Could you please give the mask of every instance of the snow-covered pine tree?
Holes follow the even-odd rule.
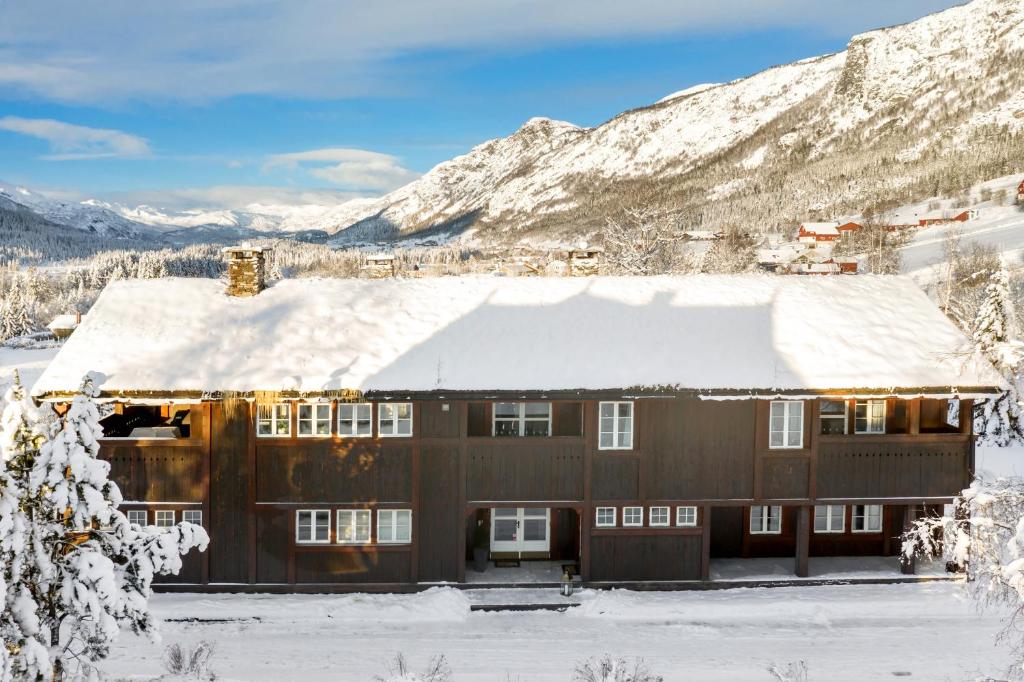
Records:
[[[4,294],[3,300],[0,304],[0,341],[30,333],[35,330],[31,312],[31,303],[21,277],[14,277],[8,290]]]
[[[986,294],[975,319],[972,337],[978,349],[1005,377],[1011,389],[999,397],[984,404],[977,429],[991,445],[1004,446],[1024,439],[1024,416],[1022,412],[1021,397],[1024,393],[1019,374],[1022,344],[1017,337],[1017,327],[1011,298],[1008,274],[1003,267],[992,272],[986,290]]]
[[[186,522],[171,528],[142,527],[129,523],[117,507],[121,500],[120,490],[108,477],[110,464],[97,458],[101,430],[92,381],[86,378],[81,391],[69,405],[58,431],[35,447],[14,451],[25,460],[14,468],[20,507],[27,516],[25,559],[15,576],[17,583],[7,587],[24,596],[13,608],[27,640],[26,655],[14,661],[20,677],[32,679],[96,678],[95,663],[107,656],[122,624],[137,633],[156,634],[148,606],[153,576],[178,572],[182,555],[196,547],[204,551],[209,539],[203,528]],[[45,436],[44,415],[30,410],[31,402],[16,399],[28,431]],[[4,419],[5,441],[10,427]]]

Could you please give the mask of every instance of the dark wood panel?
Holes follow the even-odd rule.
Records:
[[[640,461],[638,457],[619,454],[598,454],[593,457],[592,476],[592,499],[599,500],[635,500],[640,498],[639,483],[639,467]]]
[[[489,442],[471,443],[468,448],[467,494],[470,501],[556,501],[581,500],[583,495],[583,445],[579,443],[566,443],[553,439],[534,438],[498,443]]]
[[[194,549],[182,558],[182,566],[178,574],[162,575],[156,575],[153,582],[157,584],[176,583],[198,584],[201,583],[201,574],[202,570],[203,554],[196,549]]]
[[[490,437],[492,433],[491,403],[479,402],[472,402],[468,404],[468,421],[467,434],[471,437]]]
[[[247,582],[249,578],[249,549],[250,525],[253,521],[248,510],[248,481],[249,473],[248,445],[250,413],[248,403],[243,400],[226,400],[213,404],[211,468],[210,517],[207,525],[210,536],[210,582]]]
[[[464,532],[463,516],[458,506],[459,482],[459,452],[457,446],[449,447],[423,447],[421,458],[421,478],[419,508],[416,521],[419,529],[418,577],[420,581],[457,581],[459,562],[463,560],[459,555],[459,534]]]
[[[770,457],[761,459],[762,472],[762,499],[805,499],[809,497],[809,484],[810,460],[805,457]]]
[[[287,510],[259,510],[256,517],[258,550],[257,559],[257,583],[283,583],[288,581],[288,563],[294,528],[293,522],[294,516],[292,512]]]
[[[711,510],[711,526],[710,547],[711,557],[718,558],[741,557],[743,553],[744,519],[746,508],[736,507],[716,507]]]
[[[611,580],[656,581],[673,580],[699,580],[701,570],[701,535],[636,535],[596,535],[591,538],[591,579],[596,581]]]
[[[206,457],[201,447],[180,447],[140,446],[124,443],[113,444],[109,441],[101,445],[100,458],[111,462],[111,477],[117,484],[125,501],[201,502],[204,498]]]
[[[817,494],[819,498],[941,497],[954,495],[969,483],[970,442],[964,439],[915,443],[911,440],[888,443],[881,441],[859,441],[855,436],[847,440],[821,443],[817,473]]]
[[[397,583],[410,581],[410,557],[408,552],[400,551],[378,552],[371,548],[360,551],[337,551],[329,548],[322,550],[297,550],[295,558],[296,583]]]
[[[552,436],[583,436],[583,404],[579,402],[554,402],[553,406],[552,427]]]
[[[425,438],[454,438],[459,436],[459,404],[455,402],[439,401],[426,401],[419,404],[419,433]]]
[[[693,399],[640,401],[638,408],[639,443],[646,461],[646,497],[653,499],[740,499],[753,497],[755,401],[705,401]]]
[[[411,440],[393,442],[366,442],[304,441],[296,440],[295,444],[257,443],[257,500],[261,502],[406,502],[411,500],[412,452]]]

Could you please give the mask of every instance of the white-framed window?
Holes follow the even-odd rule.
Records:
[[[770,437],[769,444],[770,448],[803,448],[803,401],[772,401],[770,408]]]
[[[845,530],[845,505],[816,505],[814,508],[814,533],[843,533]]]
[[[296,510],[296,542],[300,544],[330,543],[330,522],[331,515],[330,510]]]
[[[623,527],[639,527],[643,526],[643,522],[644,508],[639,506],[623,507]]]
[[[277,403],[273,404],[258,404],[257,409],[257,435],[261,437],[285,437],[290,435],[290,427],[291,405],[287,403]]]
[[[750,534],[780,534],[782,523],[782,510],[780,506],[754,506],[750,508]]]
[[[492,435],[498,437],[545,437],[551,435],[551,426],[552,404],[548,402],[493,402]]]
[[[397,510],[377,510],[377,539],[379,543],[387,544],[406,543],[411,543],[411,510],[401,509]]]
[[[885,434],[886,400],[872,399],[874,400],[857,400],[855,406],[855,434]]]
[[[372,403],[338,403],[338,435],[345,437],[372,437]]]
[[[618,402],[599,402],[599,449],[606,450],[631,450],[633,446],[633,401],[620,401]]]
[[[842,400],[837,400],[823,399],[820,403],[821,435],[842,435],[847,433],[848,426],[847,425],[848,414],[846,401]]]
[[[595,519],[597,527],[615,527],[617,521],[616,519],[617,511],[616,507],[597,507],[596,512]]]
[[[184,510],[182,513],[182,520],[185,522],[192,523],[196,525],[202,526],[202,517],[203,515],[202,510]]]
[[[155,526],[164,528],[175,526],[175,510],[155,510]]]
[[[299,437],[327,437],[331,435],[331,403],[303,403],[298,405],[297,418],[297,433]]]
[[[143,526],[148,525],[148,517],[147,510],[127,510],[127,520],[131,523]]]
[[[883,505],[853,505],[851,521],[852,531],[855,533],[878,533],[882,531]]]
[[[676,525],[680,527],[695,527],[697,524],[697,506],[680,506],[676,508]]]
[[[337,511],[336,528],[336,542],[343,544],[363,544],[371,542],[371,511],[366,509],[341,509]]]
[[[378,413],[378,433],[380,437],[400,437],[412,435],[413,421],[413,403],[379,403],[377,407]]]
[[[649,513],[649,522],[651,527],[666,527],[670,525],[670,508],[666,506],[651,506]]]

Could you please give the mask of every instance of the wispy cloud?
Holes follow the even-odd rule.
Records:
[[[263,167],[265,171],[281,168],[303,171],[311,176],[349,190],[358,191],[388,191],[415,180],[419,174],[404,167],[397,157],[373,151],[347,148],[324,148],[300,152],[271,155],[266,158]]]
[[[815,0],[719,0],[713,3],[690,0],[634,0],[627,2],[580,0],[454,0],[367,2],[363,0],[307,0],[292,2],[261,0],[182,0],[164,3],[110,0],[101,3],[55,0],[43,12],[32,2],[0,2],[0,87],[59,101],[102,102],[128,98],[205,100],[244,95],[262,95],[331,98],[370,94],[400,94],[423,81],[425,66],[408,57],[422,51],[529,49],[574,41],[642,38],[650,36],[789,27],[844,37],[869,28],[904,21],[956,4],[957,0],[862,0],[857,3]]]
[[[361,193],[338,190],[323,190],[265,185],[217,185],[209,187],[139,190],[103,193],[101,199],[128,206],[145,205],[168,211],[178,211],[196,209],[216,210],[221,209],[248,210],[259,211],[268,207],[325,206],[339,205],[348,200],[361,197]],[[80,199],[91,198],[79,192],[75,195]]]
[[[72,124],[51,119],[32,119],[7,116],[0,118],[0,129],[34,137],[47,141],[52,152],[42,157],[49,160],[69,160],[119,157],[126,158],[149,156],[151,151],[147,142],[144,138],[117,130],[94,128]]]

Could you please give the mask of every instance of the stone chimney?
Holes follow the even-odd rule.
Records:
[[[573,249],[568,252],[568,275],[574,277],[591,276],[595,276],[600,274],[603,250],[596,247],[580,247],[582,248]]]
[[[371,254],[366,257],[366,263],[361,269],[361,276],[372,279],[380,279],[394,277],[396,273],[395,258],[392,254]]]
[[[226,256],[228,264],[226,293],[231,296],[243,297],[254,296],[260,293],[266,287],[266,258],[270,255],[272,250],[267,247],[236,246],[224,248],[223,252]]]

